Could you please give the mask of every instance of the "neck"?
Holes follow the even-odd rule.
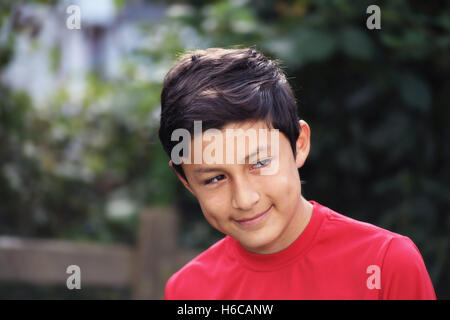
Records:
[[[286,235],[284,243],[285,247],[280,250],[282,250],[286,248],[294,242],[302,233],[308,224],[312,215],[313,205],[301,196],[300,197],[299,202],[297,208],[295,212],[283,235]]]
[[[309,222],[311,218],[313,210],[313,205],[301,196],[300,196],[299,200],[290,220],[286,227],[283,231],[282,235],[277,242],[277,245],[262,251],[256,253],[263,254],[271,254],[279,252],[285,249],[291,245],[302,233],[305,229]]]

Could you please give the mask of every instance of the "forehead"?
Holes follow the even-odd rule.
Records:
[[[205,166],[213,164],[238,164],[249,163],[256,160],[260,156],[272,156],[273,151],[278,149],[280,139],[278,130],[270,127],[263,121],[231,123],[219,129],[209,129],[194,135],[190,143],[189,151],[187,155],[184,159],[184,164]]]

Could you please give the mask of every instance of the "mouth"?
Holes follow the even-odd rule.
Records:
[[[241,225],[244,226],[250,226],[255,224],[264,219],[264,217],[268,215],[271,210],[273,206],[272,204],[267,210],[253,217],[248,219],[236,220],[235,221]]]

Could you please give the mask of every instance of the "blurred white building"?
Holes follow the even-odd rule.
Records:
[[[58,6],[52,7],[34,4],[19,4],[14,8],[9,21],[1,30],[0,41],[6,41],[9,32],[14,32],[14,53],[11,63],[3,70],[1,81],[11,88],[25,91],[32,97],[35,106],[44,108],[49,98],[62,87],[66,89],[72,102],[82,99],[86,84],[86,77],[89,72],[95,72],[104,80],[119,79],[124,71],[121,65],[123,58],[142,47],[142,39],[149,36],[142,31],[142,26],[154,25],[164,18],[167,7],[140,1],[125,2],[123,9],[116,8],[114,0],[69,0],[62,0]],[[66,11],[67,7],[74,4],[79,6],[81,13],[81,29],[69,29],[66,25],[66,21],[70,15]]]

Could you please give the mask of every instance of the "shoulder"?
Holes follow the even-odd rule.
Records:
[[[382,297],[385,299],[436,299],[433,286],[422,257],[418,249],[411,239],[405,236],[393,237],[390,242],[382,263],[381,271],[382,291]]]
[[[381,298],[386,299],[431,299],[435,298],[434,290],[421,255],[417,247],[411,239],[405,236],[362,221],[357,220],[336,212],[322,205],[320,211],[325,217],[318,242],[328,249],[332,249],[351,259],[353,264],[360,262],[366,264],[370,263],[379,266],[381,273]]]
[[[322,228],[322,234],[327,237],[332,237],[336,239],[339,239],[344,242],[346,241],[350,241],[377,242],[382,242],[387,246],[390,241],[394,238],[403,236],[399,234],[367,222],[360,221],[343,214],[337,212],[325,206],[320,206],[320,210],[324,217],[325,222]]]
[[[189,297],[197,297],[199,292],[202,292],[212,279],[213,271],[225,263],[224,259],[228,257],[226,253],[229,238],[225,237],[220,240],[194,258],[181,268],[180,270],[173,274],[167,282],[165,290],[165,299],[189,299]]]
[[[394,250],[400,251],[405,250],[411,254],[414,245],[410,239],[399,234],[372,224],[354,219],[324,206],[320,206],[320,212],[323,217],[323,222],[315,245],[324,250],[331,250],[339,253],[342,257],[346,256],[363,262],[372,261],[379,265],[383,261],[388,250],[392,250],[391,246],[394,242]]]

